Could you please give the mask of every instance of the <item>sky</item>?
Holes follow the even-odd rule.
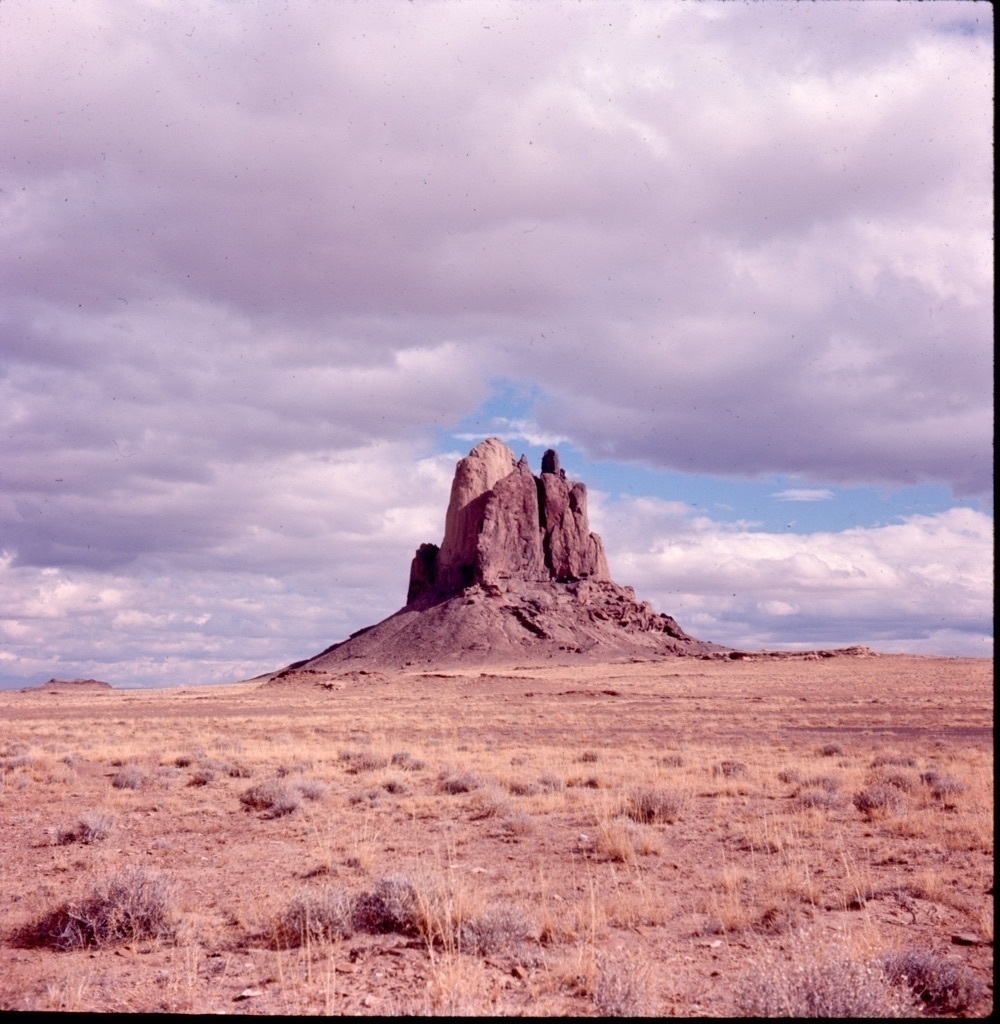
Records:
[[[87,676],[124,686],[191,685],[244,679],[313,654],[403,605],[413,549],[441,539],[453,465],[485,436],[500,436],[538,472],[541,452],[554,445],[570,476],[588,483],[592,527],[603,536],[613,576],[700,638],[746,649],[867,645],[882,652],[993,656],[993,8],[985,2],[342,2],[219,0],[3,0],[0,16],[0,687]]]

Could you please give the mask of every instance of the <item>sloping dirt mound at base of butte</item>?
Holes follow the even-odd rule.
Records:
[[[272,677],[275,681],[323,672],[339,672],[352,667],[391,669],[434,666],[453,667],[536,661],[612,660],[677,656],[701,657],[725,652],[728,648],[689,637],[670,616],[655,613],[648,603],[637,601],[633,590],[607,581],[582,580],[569,583],[528,583],[514,579],[505,583],[472,586],[443,601],[417,600],[383,621],[358,633],[311,659],[290,666]]]

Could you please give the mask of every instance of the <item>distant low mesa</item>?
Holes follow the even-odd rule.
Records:
[[[75,693],[82,692],[97,692],[104,693],[115,689],[108,683],[100,680],[79,678],[70,680],[53,678],[45,682],[32,687],[23,688],[21,692]]]

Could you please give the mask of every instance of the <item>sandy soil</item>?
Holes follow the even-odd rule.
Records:
[[[911,954],[923,974],[921,1012],[981,1016],[992,1009],[993,873],[992,664],[986,660],[884,657],[807,662],[710,662],[682,659],[645,663],[418,673],[354,672],[301,684],[153,691],[0,693],[0,878],[0,1008],[120,1011],[729,1015],[759,1011],[766,997],[798,1007],[804,977],[847,1000],[866,995],[898,1008],[908,984],[887,985],[882,967]],[[74,949],[64,925],[111,876],[140,868],[165,897],[163,921],[105,933]],[[393,917],[386,901],[394,893],[404,910]]]

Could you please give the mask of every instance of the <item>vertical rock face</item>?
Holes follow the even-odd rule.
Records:
[[[418,548],[412,561],[411,566],[407,598],[407,605],[411,604],[425,594],[433,591],[436,585],[437,563],[439,549],[437,545],[425,543]]]
[[[489,438],[479,444],[457,464],[446,515],[445,534],[437,559],[437,588],[444,593],[453,592],[479,581],[475,578],[479,537],[485,518],[486,506],[496,484],[514,471],[515,461],[512,453],[500,439]]]
[[[611,579],[601,539],[589,530],[586,490],[584,483],[569,483],[562,472],[543,472],[540,481],[545,559],[552,575],[558,582],[586,578],[604,580]]]
[[[475,582],[489,584],[505,578],[541,582],[550,579],[544,560],[537,485],[526,461],[523,457],[513,471],[496,484],[485,506],[482,526],[477,540]]]
[[[445,535],[440,548],[426,543],[419,548],[411,566],[408,605],[424,597],[443,598],[475,584],[494,584],[506,578],[531,582],[567,582],[583,579],[610,580],[610,574],[600,538],[589,530],[584,484],[571,484],[559,466],[558,455],[551,449],[544,454],[540,479],[532,475],[525,458],[515,464],[513,453],[499,440],[491,437],[478,445],[457,466],[446,516]]]

